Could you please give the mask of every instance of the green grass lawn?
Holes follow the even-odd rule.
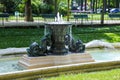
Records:
[[[61,75],[58,77],[54,77],[46,79],[43,80],[120,80],[120,69],[112,69],[114,70],[103,71],[95,72],[85,73],[73,74],[65,75]]]
[[[0,48],[17,47],[28,47],[31,43],[35,41],[39,43],[40,45],[40,41],[44,34],[44,28],[33,28],[35,29],[27,28],[0,28]],[[104,26],[102,27],[73,27],[73,29],[72,33],[75,39],[78,40],[76,39],[80,39],[85,43],[86,43],[92,40],[97,39],[103,39],[109,42],[120,42],[120,26],[114,26],[110,27],[108,26]],[[98,72],[82,73],[78,74],[74,75],[76,74],[64,75],[60,75],[60,77],[56,77],[45,79],[46,80],[120,80],[120,69],[115,69],[113,70]]]
[[[84,41],[83,42],[87,43],[88,42],[95,39],[104,40],[110,42],[120,42],[120,26],[115,26],[111,27],[89,27],[85,28],[87,27],[79,28],[73,28],[73,34],[76,39],[80,39]]]
[[[31,43],[36,41],[37,42],[40,44],[40,41],[44,34],[44,28],[33,28],[35,29],[27,28],[23,29],[22,27],[22,29],[18,28],[0,28],[0,48],[16,47],[28,47]],[[82,27],[84,28],[77,27],[73,27],[73,33],[72,31],[73,37],[76,39],[74,40],[80,39],[85,43],[86,43],[95,39],[103,39],[109,42],[120,42],[120,26],[115,26],[111,27]]]
[[[44,29],[42,28],[37,29],[39,28],[36,29],[17,29],[19,28],[15,29],[16,28],[12,29],[14,28],[10,29],[2,29],[1,27],[0,32],[0,48],[16,47],[28,47],[32,42],[36,41],[36,42],[40,43],[40,40],[43,35],[43,34]]]

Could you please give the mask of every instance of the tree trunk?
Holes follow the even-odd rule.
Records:
[[[106,13],[107,4],[107,0],[104,0],[104,13]]]
[[[92,4],[93,8],[92,7],[93,14],[95,10],[95,0],[92,0]]]
[[[107,6],[108,4],[108,12],[110,12],[110,0],[108,0],[107,4],[108,2]]]
[[[85,12],[87,9],[87,0],[85,0]]]
[[[70,9],[70,0],[67,0],[68,4],[67,15],[67,21],[69,21]]]
[[[116,0],[116,8],[119,8],[119,0]]]
[[[55,3],[55,13],[57,16],[58,8],[58,3],[57,5],[58,1],[59,0],[55,0],[54,5]]]
[[[91,11],[93,7],[92,3],[92,0],[90,0],[90,7]],[[92,10],[92,12],[93,12],[93,11]]]
[[[81,9],[80,9],[82,12],[83,8],[83,0],[81,0]]]
[[[31,0],[27,0],[25,4],[25,21],[33,21],[32,12],[31,4]]]
[[[101,17],[101,24],[104,24],[104,15],[105,11],[104,13],[105,8],[106,0],[102,0],[103,2],[102,12]]]
[[[98,1],[99,0],[96,0],[96,5],[95,12],[97,13]]]

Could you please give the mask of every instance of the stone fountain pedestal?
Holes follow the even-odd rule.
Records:
[[[19,65],[24,67],[25,68],[29,69],[38,68],[54,66],[62,65],[73,64],[87,62],[94,62],[94,59],[92,59],[91,55],[87,53],[84,53],[85,49],[85,45],[79,40],[75,41],[72,36],[72,24],[68,22],[52,22],[45,24],[45,30],[44,37],[41,41],[41,46],[38,45],[38,43],[35,43],[31,44],[29,48],[27,49],[28,55],[24,55],[20,61],[19,60]]]
[[[34,57],[30,57],[26,55],[25,54],[19,62],[19,65],[27,69],[41,68],[44,67],[56,66],[63,65],[74,64],[81,63],[90,62],[94,62],[94,60],[91,56],[90,54],[86,53],[76,53],[78,54],[74,53],[76,54],[71,53],[73,54],[63,55],[58,55],[60,56],[56,55],[46,56]]]

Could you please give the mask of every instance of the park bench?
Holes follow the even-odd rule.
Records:
[[[7,22],[8,21],[9,15],[8,13],[0,13],[0,18],[2,18],[2,25],[4,25],[4,20],[5,18]]]
[[[0,18],[2,18],[2,22],[4,22],[4,18],[5,18],[7,22],[9,15],[8,13],[0,13]]]
[[[81,20],[86,19],[88,20],[88,15],[86,14],[75,14],[74,17],[75,21],[78,21],[78,19],[83,19]]]
[[[9,14],[7,13],[0,13],[0,18],[8,18],[9,16]]]
[[[53,14],[41,14],[41,17],[44,18],[44,21],[47,21],[47,19],[55,19],[55,16],[57,15]]]
[[[108,15],[111,19],[115,18],[119,18],[120,20],[120,14],[112,13],[113,14],[108,14]]]

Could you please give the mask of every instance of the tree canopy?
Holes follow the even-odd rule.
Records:
[[[67,0],[36,0],[31,0],[32,4],[31,2],[32,6],[32,12],[36,14],[43,13],[54,13],[56,8],[55,7],[55,3],[56,3],[57,7],[59,12],[66,13],[67,9]],[[16,10],[17,10],[23,13],[25,9],[25,2],[28,0],[0,0],[0,12],[5,12],[12,13]],[[102,8],[103,4],[103,0],[69,0],[72,1],[71,3],[74,1],[76,1],[79,6],[80,4],[80,6],[85,4],[86,1],[88,5],[89,3],[89,7],[93,6],[91,7],[93,8]],[[106,6],[106,7],[115,8],[119,8],[119,6],[120,0],[104,0],[107,1]],[[57,3],[55,2],[56,1],[57,1]]]

